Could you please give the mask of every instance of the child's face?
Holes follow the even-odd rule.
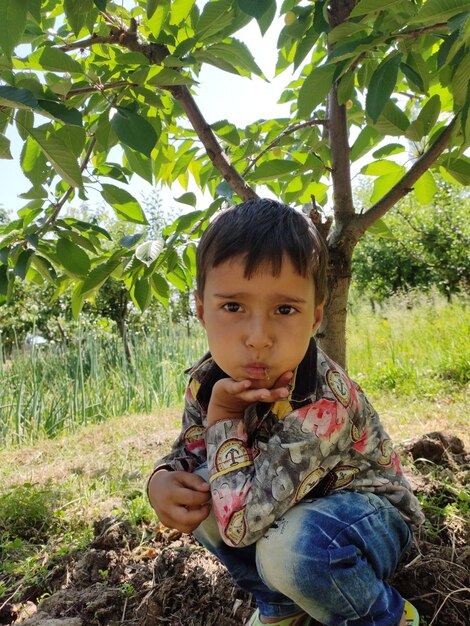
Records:
[[[269,264],[261,268],[249,279],[245,278],[243,257],[238,256],[210,269],[207,274],[204,292],[201,299],[196,293],[197,314],[206,331],[211,354],[220,368],[234,380],[251,380],[254,388],[271,388],[282,373],[295,369],[306,353],[311,336],[320,324],[323,312],[323,304],[316,305],[313,279],[299,275],[288,258],[284,259],[280,275],[274,278]]]

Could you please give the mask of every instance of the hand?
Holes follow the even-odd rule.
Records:
[[[148,487],[149,500],[162,524],[170,528],[174,528],[185,533],[191,533],[209,515],[211,507],[210,502],[210,486],[199,475],[181,471],[170,471],[163,469],[156,472],[150,480]]]
[[[244,410],[250,405],[259,402],[273,403],[288,396],[289,392],[288,385],[293,376],[293,371],[286,371],[278,378],[270,389],[266,388],[252,388],[252,382],[248,380],[236,381],[230,378],[218,380],[213,387],[207,413],[207,424],[209,426],[220,420],[233,418],[238,419],[243,417]]]

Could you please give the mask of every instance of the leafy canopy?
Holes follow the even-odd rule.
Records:
[[[352,141],[349,157],[352,163],[367,155],[369,162],[363,173],[374,178],[373,202],[380,202],[406,175],[407,161],[399,157],[411,142],[418,157],[428,155],[423,174],[414,187],[415,198],[426,203],[436,190],[431,169],[463,184],[470,184],[470,160],[465,154],[470,135],[470,2],[466,0],[380,0],[282,1],[210,0],[202,5],[194,0],[134,0],[122,3],[109,0],[1,0],[0,15],[0,158],[12,158],[7,131],[12,125],[22,139],[21,166],[32,187],[21,195],[26,203],[15,218],[0,227],[0,303],[10,298],[16,278],[55,285],[57,295],[73,284],[73,311],[77,315],[85,301],[111,277],[124,282],[137,306],[144,310],[153,296],[167,297],[169,282],[183,289],[191,285],[194,268],[194,243],[208,219],[226,199],[251,197],[262,183],[287,203],[325,205],[331,181],[341,176],[332,156],[337,129],[326,97],[334,91],[337,104],[347,111],[346,122]],[[210,128],[194,102],[201,66],[206,63],[241,77],[264,76],[248,47],[236,34],[253,19],[265,34],[277,13],[286,21],[278,40],[277,72],[297,70],[297,76],[282,95],[281,101],[291,103],[290,119],[257,120],[243,129],[222,118]],[[115,241],[101,224],[63,216],[64,208],[77,197],[85,201],[89,187],[97,187],[117,218],[145,228],[147,220],[139,201],[125,188],[133,176],[171,186],[176,180],[186,189],[191,181],[215,198],[207,210],[195,210],[196,197],[189,191],[179,199],[193,209],[164,230],[161,241],[145,244],[143,234]],[[433,156],[432,148],[447,131],[445,149]],[[115,162],[114,146],[122,147],[122,160]],[[365,227],[382,215],[374,212]]]

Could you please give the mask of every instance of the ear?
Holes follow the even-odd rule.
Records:
[[[314,320],[312,327],[312,335],[314,335],[319,328],[323,320],[324,310],[324,302],[320,303],[322,304],[317,305],[315,309]]]
[[[204,308],[202,300],[197,291],[195,291],[194,294],[196,309],[197,316],[202,325],[205,327],[204,314]]]

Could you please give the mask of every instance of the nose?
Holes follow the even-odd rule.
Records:
[[[259,349],[271,347],[273,343],[273,338],[269,323],[264,317],[258,316],[252,316],[248,322],[247,326],[245,343],[249,348]]]

